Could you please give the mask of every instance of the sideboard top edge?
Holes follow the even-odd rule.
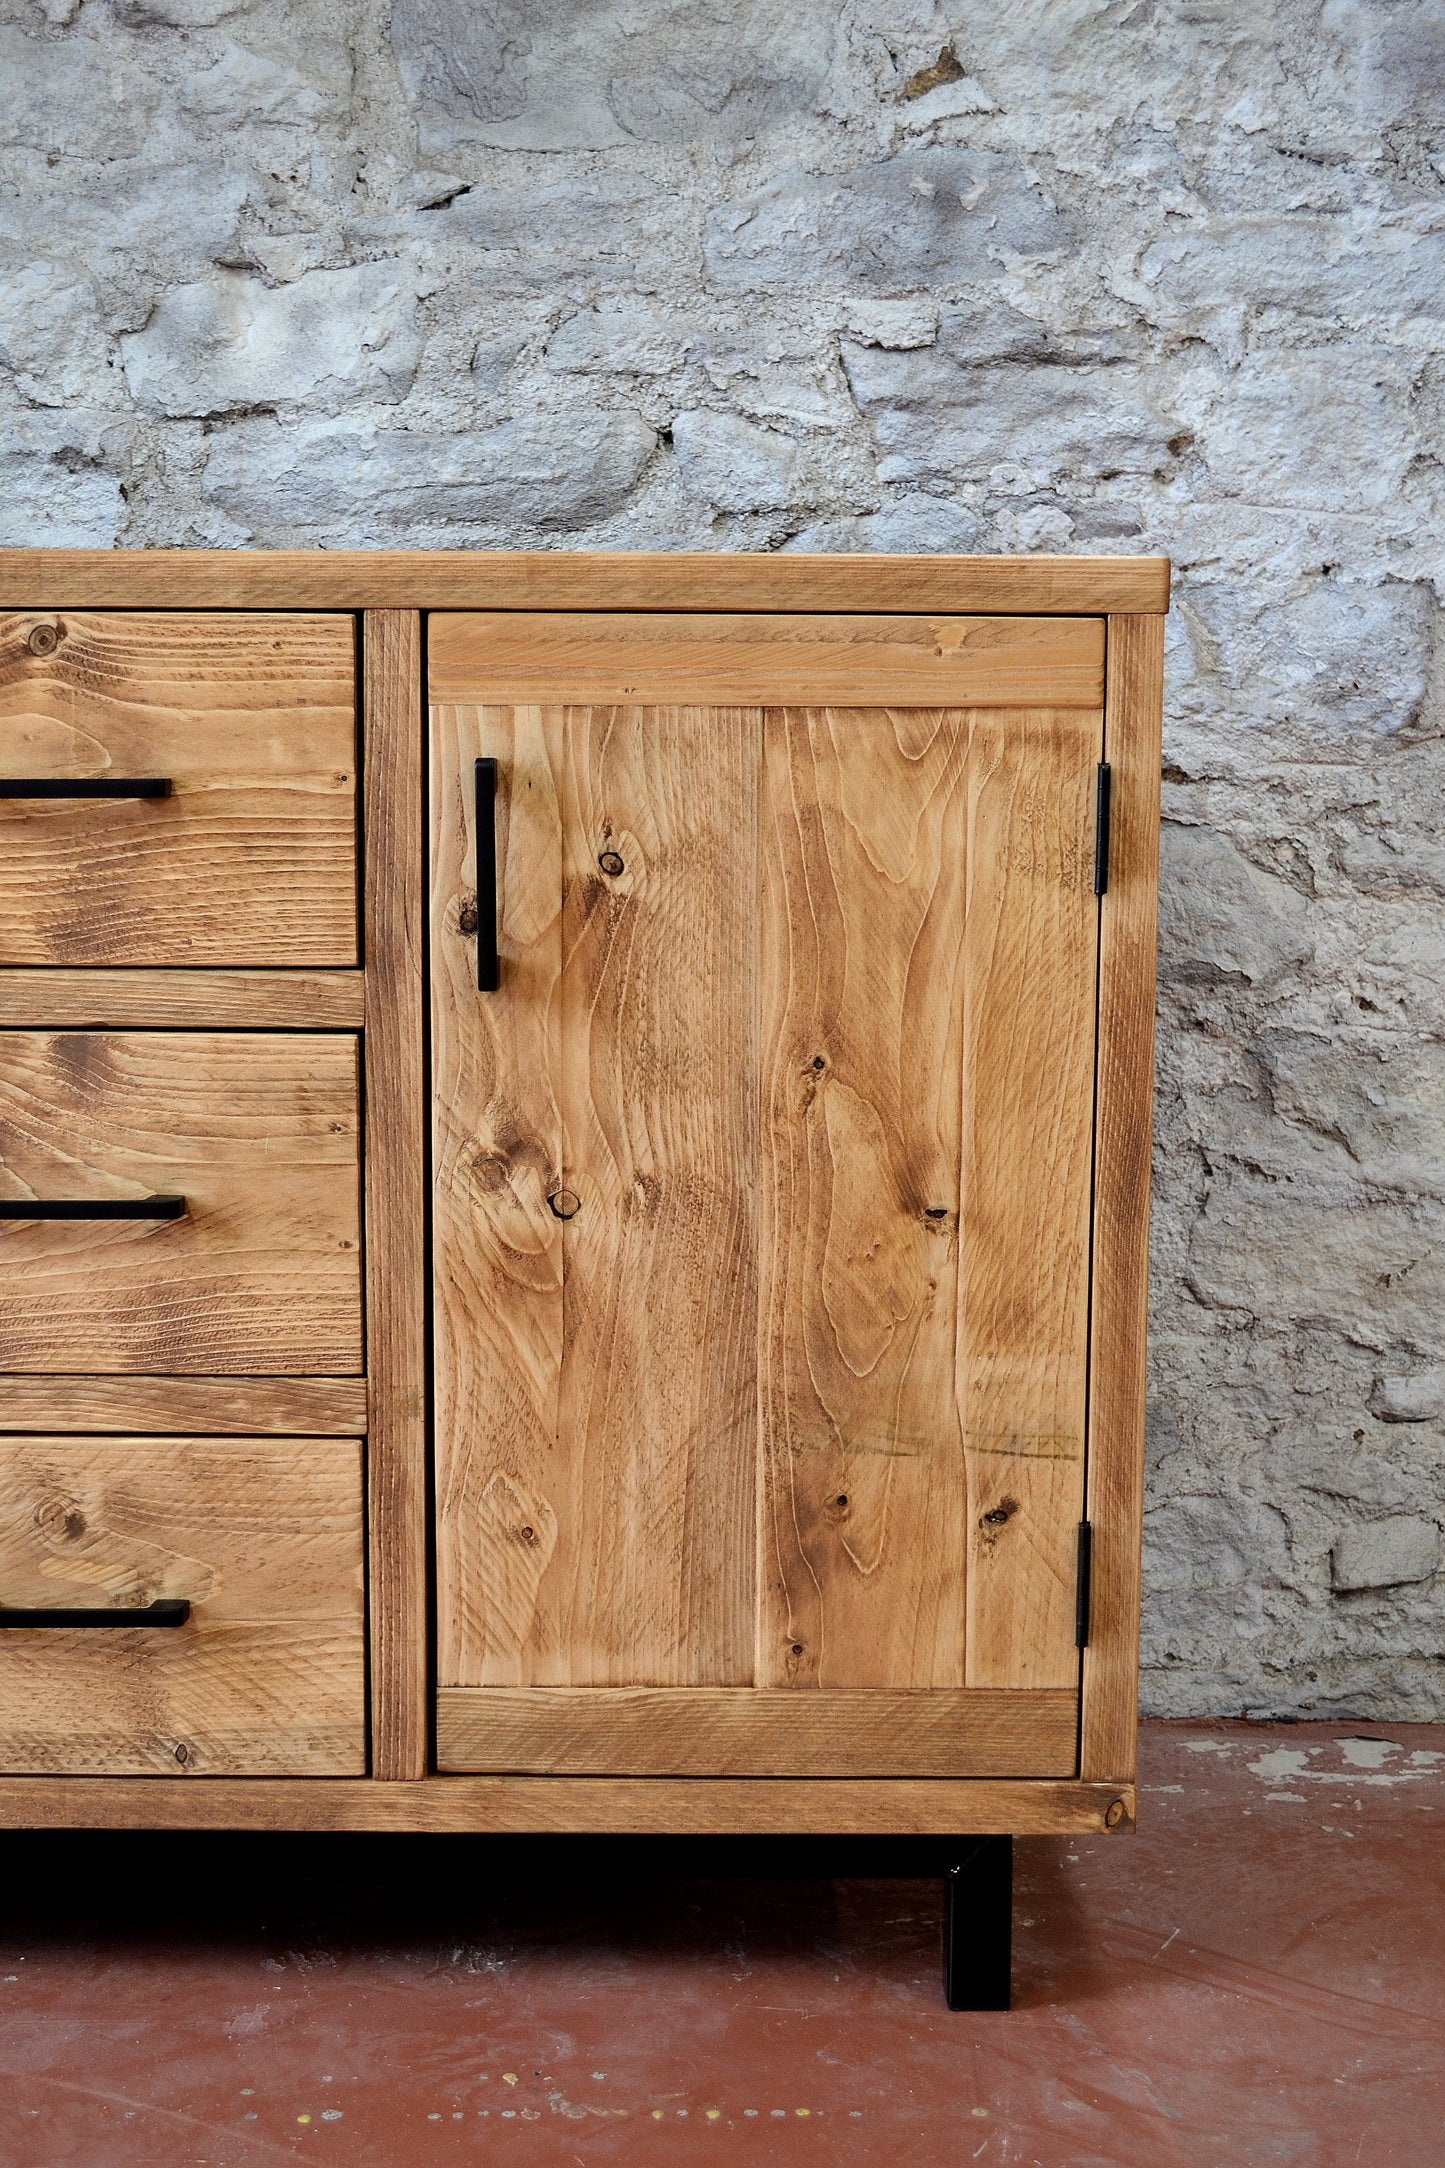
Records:
[[[63,550],[0,549],[0,609],[126,607],[301,610],[600,609],[908,610],[1024,614],[1163,614],[1169,603],[1170,560],[1159,556],[987,556],[626,552]]]

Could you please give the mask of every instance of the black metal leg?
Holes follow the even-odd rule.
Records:
[[[1005,2010],[1010,2008],[1013,1839],[1007,1835],[963,1840],[956,1863],[949,1868],[945,1877],[944,1982],[947,2007],[951,2010]]]

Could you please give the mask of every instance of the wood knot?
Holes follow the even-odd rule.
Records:
[[[564,1221],[569,1220],[580,1210],[580,1198],[568,1188],[562,1188],[552,1193],[548,1199],[549,1206],[556,1217]]]
[[[73,1501],[50,1499],[42,1502],[35,1510],[34,1518],[37,1529],[52,1543],[76,1542],[87,1532],[87,1523],[84,1513]]]
[[[55,653],[63,635],[63,627],[54,623],[40,623],[33,627],[27,638],[27,646],[30,652],[39,657],[47,657]]]
[[[1115,1798],[1106,1809],[1104,1820],[1106,1828],[1112,1830],[1116,1829],[1127,1819],[1128,1811],[1125,1801]]]
[[[468,936],[477,934],[479,922],[478,904],[475,893],[467,893],[460,898],[458,909],[458,926],[461,934]]]
[[[982,1515],[980,1525],[992,1529],[1001,1529],[1015,1513],[1020,1510],[1018,1502],[1006,1496],[999,1504]]]
[[[598,864],[604,875],[615,878],[625,871],[625,862],[619,853],[614,850],[608,849],[599,854]]]

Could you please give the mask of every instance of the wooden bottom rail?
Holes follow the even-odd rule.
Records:
[[[1062,1781],[832,1780],[437,1777],[416,1781],[158,1778],[0,1778],[0,1827],[421,1832],[730,1835],[1074,1835],[1131,1829],[1135,1805],[1134,1786]]]

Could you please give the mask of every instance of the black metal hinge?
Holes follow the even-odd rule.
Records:
[[[1100,763],[1097,768],[1096,779],[1094,892],[1098,897],[1104,895],[1108,889],[1109,866],[1111,791],[1112,772],[1109,763]]]
[[[1087,1647],[1090,1635],[1091,1601],[1092,1525],[1088,1520],[1079,1522],[1077,1536],[1076,1634],[1076,1646],[1081,1649]]]

